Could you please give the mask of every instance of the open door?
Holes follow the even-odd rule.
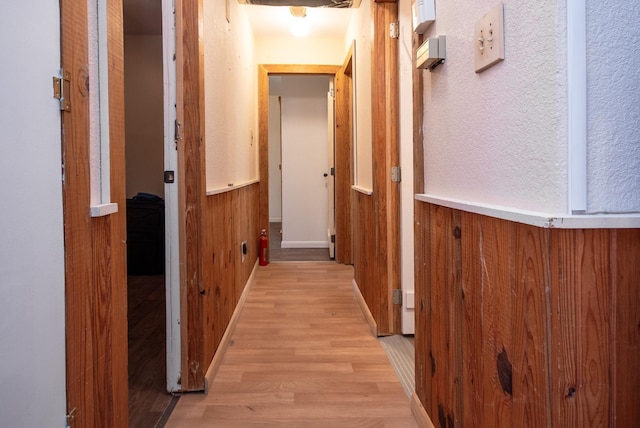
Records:
[[[330,79],[329,84],[329,90],[327,95],[328,117],[328,164],[330,171],[327,178],[328,196],[328,227],[327,236],[329,244],[329,255],[331,259],[335,259],[336,224],[335,207],[335,102],[334,79]]]

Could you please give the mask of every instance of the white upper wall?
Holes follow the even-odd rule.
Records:
[[[342,65],[345,59],[344,42],[343,38],[299,38],[291,36],[287,37],[257,37],[255,45],[256,59],[256,64],[301,64],[324,65]]]
[[[588,165],[587,208],[590,213],[607,212],[640,212],[640,3],[626,0],[608,1],[604,7],[601,1],[587,0],[587,129]]]
[[[205,74],[204,82],[205,102],[205,127],[206,191],[213,191],[227,188],[229,184],[240,185],[258,178],[257,157],[257,70],[254,58],[254,45],[252,33],[244,10],[234,1],[229,1],[230,23],[225,18],[225,2],[217,1],[206,1],[204,5],[204,52]]]
[[[425,35],[431,36],[446,35],[446,62],[431,72],[425,71],[425,121],[424,125],[425,191],[429,194],[476,203],[493,204],[513,208],[554,213],[565,212],[567,205],[567,136],[565,41],[563,29],[566,21],[563,2],[548,0],[536,2],[505,1],[505,60],[480,74],[475,74],[473,56],[475,22],[498,2],[494,0],[481,0],[462,4],[436,0],[436,20]]]
[[[359,187],[369,190],[373,190],[372,155],[372,127],[371,118],[372,112],[371,85],[372,79],[371,75],[372,65],[371,58],[373,34],[372,15],[370,1],[363,1],[355,13],[348,30],[345,42],[345,53],[355,43],[354,54],[355,58],[354,71],[355,78],[353,83],[356,101],[354,106],[355,126],[354,140],[355,184]]]

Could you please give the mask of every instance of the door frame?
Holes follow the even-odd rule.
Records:
[[[259,190],[260,194],[259,199],[259,221],[260,229],[266,229],[268,237],[270,233],[269,218],[269,137],[268,131],[269,113],[269,75],[328,75],[335,78],[336,73],[340,70],[340,66],[330,65],[305,65],[283,64],[260,64],[258,67],[258,139]]]

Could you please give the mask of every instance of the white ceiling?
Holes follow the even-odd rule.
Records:
[[[246,11],[252,29],[256,37],[287,37],[292,36],[290,32],[290,23],[291,17],[288,7],[249,5],[240,4],[239,7]],[[161,0],[124,0],[124,18],[125,34],[161,34]],[[354,9],[342,8],[307,8],[307,16],[305,20],[309,22],[310,32],[307,37],[344,37],[349,23]]]

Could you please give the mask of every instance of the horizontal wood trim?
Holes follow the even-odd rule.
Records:
[[[288,64],[261,64],[260,66],[269,74],[273,74],[277,75],[284,74],[318,74],[335,75],[340,70],[341,66],[339,65],[318,65]]]
[[[234,184],[226,187],[217,189],[209,190],[206,193],[207,196],[213,196],[222,193],[228,192],[258,183],[261,180],[257,179],[254,179],[256,180],[252,180],[238,184]]]
[[[637,384],[640,377],[640,364],[637,358],[640,347],[640,293],[636,285],[640,282],[640,229],[549,229],[495,218],[418,201],[416,208],[416,395],[433,420],[447,426],[454,421],[465,426],[601,426],[618,425],[633,426],[640,424]]]
[[[415,199],[419,201],[492,217],[509,221],[522,223],[544,228],[571,229],[602,228],[606,229],[621,228],[640,228],[640,213],[618,214],[601,214],[569,215],[553,214],[516,209],[494,205],[466,201],[425,194],[416,194]]]
[[[355,295],[356,300],[362,311],[364,317],[370,329],[373,336],[376,337],[378,336],[378,330],[376,321],[370,311],[366,301],[363,296],[355,280],[353,280],[353,287]]]

